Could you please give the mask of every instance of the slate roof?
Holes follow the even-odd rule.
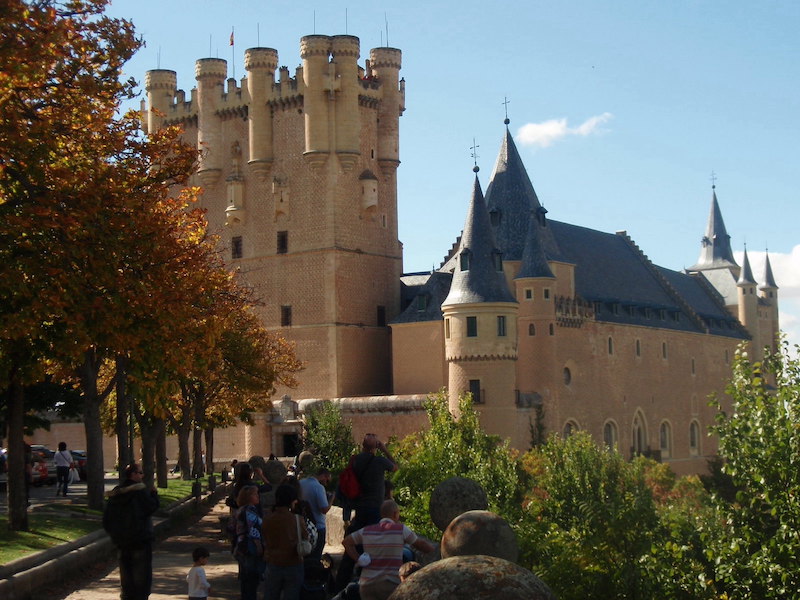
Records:
[[[540,203],[508,128],[506,128],[500,150],[486,193],[486,203],[490,215],[496,242],[503,252],[505,260],[516,261],[522,259],[528,228],[529,215],[532,211],[543,216],[547,212]],[[559,256],[558,246],[549,231],[545,228],[542,232],[542,246],[551,259]]]
[[[501,254],[495,242],[485,201],[476,172],[472,195],[457,257],[450,291],[443,304],[450,305],[492,302],[507,302],[516,303],[516,299],[509,290],[502,268],[496,268]],[[465,254],[469,255],[469,267],[463,270],[461,262]]]
[[[417,278],[408,281],[404,275],[401,281],[401,285],[405,292],[411,292],[411,298],[408,302],[404,302],[401,309],[401,314],[391,323],[404,323],[428,321],[441,321],[443,317],[441,307],[450,290],[452,279],[452,273],[436,271],[427,275],[421,284]],[[426,298],[420,303],[418,298]]]
[[[759,290],[766,290],[773,289],[777,290],[778,287],[775,281],[770,262],[768,253],[765,258],[765,262],[764,269],[762,277],[762,283],[758,287]]]
[[[752,272],[746,248],[745,247],[744,254],[743,263],[741,273],[737,285],[753,285],[756,283],[754,278]]]
[[[487,220],[492,223],[489,210],[497,210],[492,228],[504,260],[521,260],[521,275],[545,276],[550,270],[546,260],[555,260],[575,265],[575,288],[577,296],[593,304],[595,320],[686,331],[706,332],[745,340],[749,334],[726,309],[724,297],[715,289],[718,282],[710,280],[728,277],[735,299],[736,289],[731,268],[739,269],[730,252],[724,252],[715,269],[689,275],[654,265],[627,235],[606,233],[583,227],[546,219],[510,134],[507,130],[484,202],[477,177],[469,213],[458,251],[449,255],[448,261],[418,289],[431,297],[431,303],[446,293],[445,303],[478,302],[501,296],[504,301],[514,301],[502,277],[502,289],[498,287],[497,272],[488,257],[495,242],[494,237],[485,233]],[[460,271],[459,258],[461,247],[482,247],[483,262],[480,270]],[[442,319],[441,310],[416,310],[412,302],[395,323]],[[714,193],[709,225],[717,239],[730,244]],[[444,290],[452,272],[452,284],[448,295]],[[717,248],[725,251],[723,242]]]
[[[712,199],[710,212],[705,235],[701,241],[701,252],[697,264],[687,270],[695,271],[725,267],[739,268],[734,258],[729,237],[724,223],[714,187],[712,189]]]

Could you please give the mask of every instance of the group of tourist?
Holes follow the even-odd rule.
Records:
[[[303,476],[299,465],[274,487],[269,483],[262,469],[247,462],[236,464],[232,492],[227,501],[231,511],[228,529],[231,539],[231,550],[237,561],[241,600],[256,600],[260,583],[265,580],[264,600],[297,600],[314,597],[327,598],[328,592],[335,593],[336,600],[386,600],[399,583],[419,566],[403,554],[410,546],[426,553],[434,547],[399,522],[399,508],[392,498],[384,475],[399,468],[386,447],[374,434],[366,434],[361,452],[353,457],[350,466],[358,481],[359,495],[347,503],[346,510],[356,512],[352,519],[347,518],[343,544],[345,551],[334,579],[329,573],[330,561],[322,562],[326,536],[326,514],[331,508],[334,495],[326,489],[331,483],[331,473],[323,468],[310,470]],[[155,490],[146,490],[141,481],[143,472],[136,464],[125,470],[126,480],[110,492],[103,523],[119,550],[122,598],[148,598],[152,582],[152,515],[160,504]],[[206,598],[210,590],[203,567],[209,552],[201,546],[193,554],[194,565],[187,578],[190,599]],[[132,526],[129,520],[134,517],[142,521],[135,535],[123,535],[121,531]]]

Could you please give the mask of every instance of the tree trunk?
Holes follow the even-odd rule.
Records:
[[[116,387],[117,407],[115,423],[115,428],[117,439],[117,450],[118,452],[117,461],[118,470],[121,481],[124,477],[123,474],[126,466],[134,462],[133,453],[129,437],[130,402],[130,398],[127,393],[126,385],[127,381],[127,367],[128,361],[127,357],[121,355],[117,355],[116,360],[117,378]]]
[[[202,443],[202,429],[204,422],[203,397],[203,388],[201,383],[200,388],[193,397],[194,418],[193,437],[193,450],[192,473],[192,477],[199,476],[203,476]]]
[[[186,480],[190,479],[190,461],[189,438],[191,427],[191,414],[189,406],[189,398],[188,394],[184,393],[184,403],[181,409],[181,420],[177,423],[174,426],[178,440],[178,466],[180,470],[181,478]]]
[[[136,415],[141,434],[142,456],[141,466],[144,473],[143,483],[149,488],[154,486],[155,455],[156,439],[156,428],[154,425],[153,420],[149,415],[139,412],[137,408]]]
[[[98,391],[97,384],[100,362],[94,349],[90,349],[85,352],[83,363],[79,369],[79,374],[84,400],[84,426],[86,438],[86,445],[87,459],[86,463],[87,479],[87,493],[89,509],[103,510],[104,494],[103,434],[100,416],[100,406],[102,398]]]
[[[155,419],[156,443],[155,449],[156,459],[156,472],[157,486],[160,488],[166,488],[168,484],[168,474],[166,448],[166,421],[163,419]]]
[[[24,389],[16,373],[12,377],[8,393],[7,417],[8,437],[7,441],[9,450],[7,454],[8,475],[7,486],[8,516],[8,529],[12,531],[29,531],[27,504],[29,480],[25,462],[27,454],[24,441]]]
[[[206,462],[205,466],[206,472],[210,474],[214,472],[214,427],[209,427],[204,430],[204,434],[206,447]]]

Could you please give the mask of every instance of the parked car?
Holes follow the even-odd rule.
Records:
[[[81,481],[85,481],[87,477],[86,470],[86,464],[87,456],[85,451],[81,450],[69,450],[72,455],[75,466],[78,471]]]
[[[55,452],[42,445],[36,445],[31,445],[31,450],[33,463],[31,484],[38,486],[44,484],[50,485],[55,483],[57,479],[57,472],[54,457]]]

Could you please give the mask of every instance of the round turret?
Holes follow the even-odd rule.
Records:
[[[360,41],[358,37],[350,35],[335,35],[330,38],[331,42],[331,53],[336,58],[348,56],[357,59],[360,57]]]
[[[195,76],[198,81],[202,79],[217,79],[221,85],[227,75],[227,61],[222,59],[214,58],[205,58],[196,60]]]
[[[274,81],[274,74],[278,64],[278,54],[276,50],[271,48],[251,48],[245,51],[245,68],[248,72],[247,87],[249,96],[248,115],[249,139],[249,168],[263,181],[267,180],[273,159],[273,125],[271,111],[267,103],[271,94]]]
[[[250,48],[245,51],[245,69],[249,72],[259,70],[263,70],[269,73],[274,73],[278,65],[278,51],[272,48],[258,47],[254,48]]]
[[[400,70],[402,61],[402,53],[400,49],[387,47],[371,48],[370,55],[370,64],[373,69],[391,69]]]
[[[145,88],[147,95],[148,104],[150,109],[147,114],[146,119],[148,133],[153,133],[160,128],[164,116],[172,105],[175,96],[177,84],[177,75],[175,71],[158,69],[147,71],[145,77]]]
[[[322,35],[311,35],[301,38],[301,57],[303,61],[303,76],[305,88],[304,97],[305,129],[305,155],[314,165],[322,161],[329,150],[328,121],[328,98],[333,86],[330,75],[331,71],[328,62],[331,45],[331,37]]]
[[[403,94],[400,89],[399,76],[402,54],[399,49],[383,47],[370,50],[370,66],[371,74],[380,82],[382,99],[379,107],[378,136],[378,159],[384,172],[392,172],[399,164],[399,118],[404,108]]]
[[[213,187],[219,179],[222,171],[222,126],[219,117],[216,112],[224,90],[224,82],[227,75],[227,61],[215,58],[197,59],[195,73],[198,84],[198,147],[201,151],[198,173],[204,186]]]
[[[335,100],[335,121],[336,133],[335,138],[337,155],[342,168],[347,171],[353,167],[360,153],[361,123],[359,107],[359,94],[360,90],[357,59],[360,55],[359,39],[355,36],[345,35],[338,35],[331,38],[331,52],[335,69],[335,87],[336,91]]]

